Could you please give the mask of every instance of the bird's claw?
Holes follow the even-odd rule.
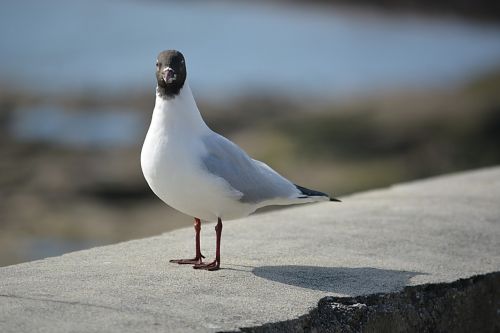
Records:
[[[184,264],[198,265],[202,265],[203,263],[202,259],[206,258],[202,255],[198,256],[200,257],[196,257],[192,259],[174,259],[170,260],[171,263]]]
[[[204,263],[196,264],[192,267],[195,269],[200,269],[204,270],[213,271],[219,270],[220,266],[219,262],[216,260],[213,261],[209,263]]]

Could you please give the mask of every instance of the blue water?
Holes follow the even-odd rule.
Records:
[[[317,7],[299,7],[231,2],[185,1],[170,2],[156,1],[123,1],[10,0],[2,2],[0,12],[0,81],[11,80],[14,85],[47,92],[58,92],[70,90],[115,91],[152,89],[154,84],[153,72],[156,54],[161,50],[169,48],[181,49],[187,57],[189,79],[197,95],[219,98],[254,92],[275,92],[293,95],[314,94],[327,97],[404,86],[424,86],[446,84],[467,78],[471,75],[500,63],[500,26],[479,24],[450,19],[427,19],[410,16],[395,16]]]
[[[19,250],[19,255],[26,261],[36,260],[54,256],[58,256],[68,252],[70,252],[82,250],[97,246],[104,245],[100,242],[96,241],[71,240],[53,237],[24,237],[19,240],[20,245]]]
[[[137,112],[130,110],[99,109],[72,111],[56,106],[43,105],[19,110],[13,113],[9,122],[8,129],[10,135],[20,141],[33,142],[43,142],[63,146],[68,146],[76,148],[101,148],[99,149],[126,147],[140,144],[144,138],[147,128],[147,119]]]

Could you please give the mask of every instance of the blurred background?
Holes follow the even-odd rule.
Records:
[[[153,108],[155,88],[154,71],[156,54],[163,49],[180,49],[187,58],[188,78],[207,124],[244,147],[253,157],[264,161],[297,183],[338,196],[434,175],[498,164],[500,160],[500,1],[422,1],[400,0],[316,1],[122,1],[6,0],[0,4],[0,265],[7,265],[104,244],[153,235],[192,224],[192,219],[174,211],[156,199],[141,176],[139,154]]]

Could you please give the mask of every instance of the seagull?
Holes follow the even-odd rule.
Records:
[[[214,271],[220,268],[220,251],[222,228],[222,221],[244,217],[265,206],[299,204],[323,201],[340,201],[324,193],[299,186],[285,178],[263,162],[253,159],[234,143],[210,129],[203,120],[187,80],[186,62],[182,53],[176,50],[165,50],[158,55],[156,63],[156,98],[151,122],[141,152],[141,167],[145,178],[152,191],[165,203],[184,214],[194,217],[195,241],[195,257],[191,259],[181,259],[169,261],[178,264],[192,264],[193,268]],[[208,262],[202,262],[205,257],[201,254],[200,243],[201,220],[218,222],[215,227],[216,235],[216,253],[215,260]]]

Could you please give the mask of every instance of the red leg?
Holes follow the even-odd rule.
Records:
[[[196,252],[195,257],[192,259],[179,259],[171,260],[169,261],[173,263],[184,264],[203,264],[202,259],[205,258],[201,253],[200,242],[201,220],[197,218],[195,218],[194,226],[195,230],[195,234]]]
[[[219,218],[217,224],[215,228],[216,234],[216,259],[213,261],[209,263],[205,263],[195,264],[192,268],[199,269],[203,269],[207,270],[212,271],[218,270],[220,267],[220,253],[221,235],[223,226],[222,223],[221,219]]]

